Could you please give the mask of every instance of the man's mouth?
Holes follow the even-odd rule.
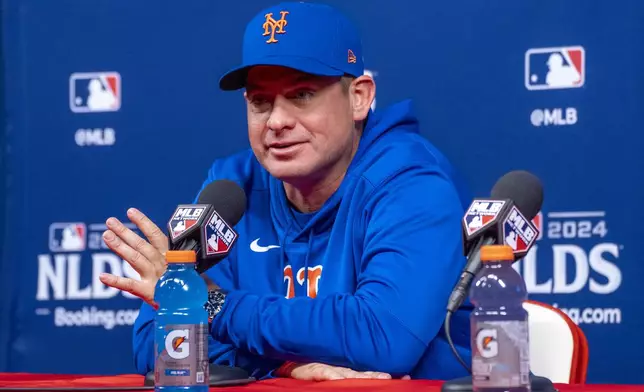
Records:
[[[276,149],[284,149],[303,143],[301,142],[273,142],[268,145],[269,148]]]

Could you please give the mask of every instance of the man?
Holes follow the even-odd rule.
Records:
[[[248,199],[246,213],[236,227],[240,237],[228,258],[206,272],[207,278],[222,288],[220,294],[212,296],[210,309],[221,309],[213,318],[209,351],[211,362],[245,368],[258,378],[280,375],[306,379],[330,379],[348,377],[401,377],[445,379],[466,375],[449,349],[442,327],[447,299],[464,265],[460,223],[468,197],[462,193],[449,162],[418,132],[418,124],[407,101],[374,113],[369,109],[375,95],[375,82],[364,73],[361,43],[357,31],[345,17],[329,6],[306,3],[283,3],[260,12],[247,26],[243,46],[243,65],[222,76],[219,87],[225,90],[245,89],[250,150],[214,162],[203,185],[219,179],[235,180],[245,191]],[[154,369],[153,345],[154,285],[165,269],[162,253],[167,249],[167,237],[138,210],[131,209],[127,214],[149,239],[149,244],[111,217],[104,238],[108,246],[131,264],[142,275],[139,281],[108,275],[100,277],[104,284],[134,293],[145,300],[134,328],[134,347],[137,370],[144,373]],[[465,308],[452,318],[452,336],[464,361],[469,361],[469,310]]]

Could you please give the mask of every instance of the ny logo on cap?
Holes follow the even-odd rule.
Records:
[[[275,34],[285,34],[284,28],[287,24],[285,17],[289,12],[287,11],[280,11],[281,19],[275,20],[272,13],[267,13],[265,16],[265,21],[263,25],[264,31],[263,36],[267,36],[270,35],[270,38],[265,43],[272,43],[279,42],[274,38]]]

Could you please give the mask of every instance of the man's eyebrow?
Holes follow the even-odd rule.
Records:
[[[318,82],[321,84],[325,84],[326,80],[322,78],[315,75],[302,74],[288,81],[288,85],[296,86],[302,84],[314,82]],[[263,86],[259,84],[247,83],[246,86],[246,90],[255,90],[268,87],[270,87],[270,84],[264,85]]]
[[[293,80],[293,84],[297,84],[301,83],[317,81],[322,81],[322,78],[318,77],[314,75],[306,74],[301,74]]]

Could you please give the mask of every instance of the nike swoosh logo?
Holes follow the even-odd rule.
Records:
[[[269,251],[270,249],[279,248],[279,246],[277,245],[260,246],[258,243],[260,238],[256,238],[250,245],[250,249],[255,252],[261,253]]]

